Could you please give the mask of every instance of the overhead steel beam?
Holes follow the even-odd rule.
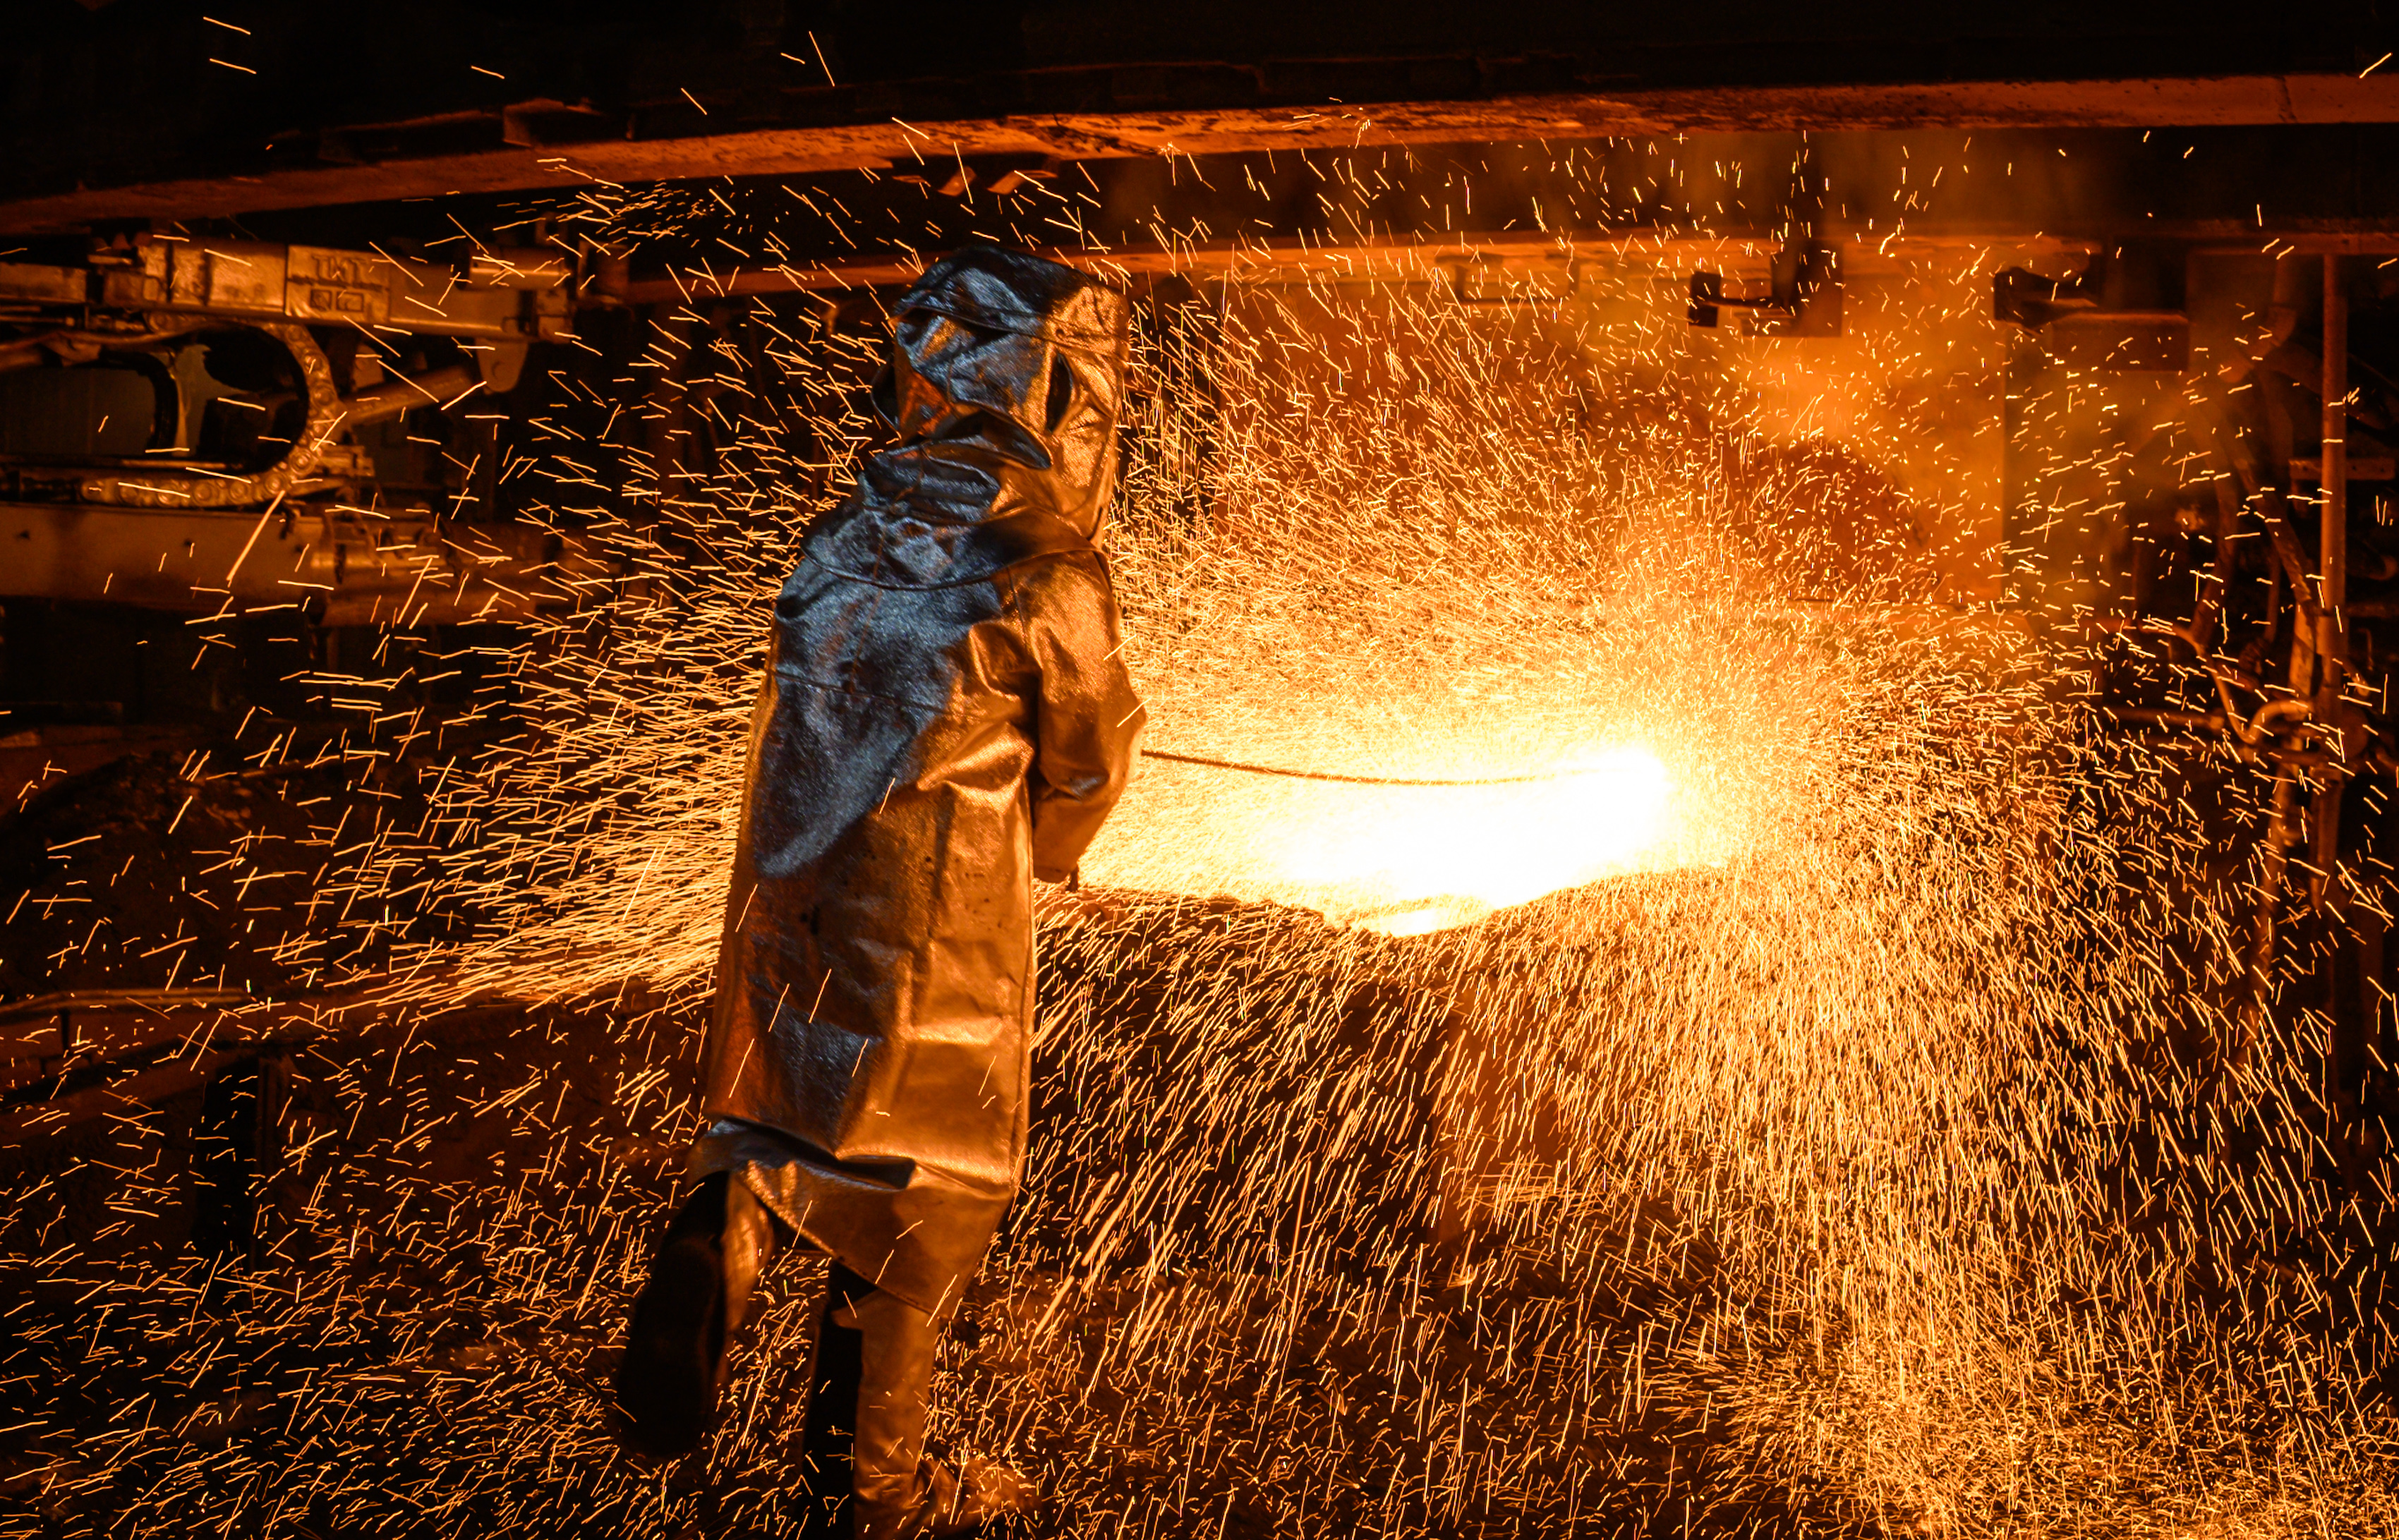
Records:
[[[1136,276],[1282,282],[1302,275],[1332,279],[1430,278],[1445,269],[1553,264],[1620,254],[1666,263],[1713,261],[1731,271],[1766,271],[1780,242],[1763,235],[1674,237],[1563,228],[1555,231],[1441,236],[1404,233],[1379,239],[1320,240],[1283,236],[1099,249],[1059,247],[1044,254],[1118,282]],[[630,304],[679,303],[805,291],[818,292],[905,285],[921,274],[924,263],[877,251],[836,261],[795,262],[753,268],[678,268],[637,273],[607,292]],[[2099,242],[1999,229],[1941,227],[1883,237],[1827,221],[1826,238],[1855,243],[1843,259],[1853,277],[1907,271],[1906,254],[1933,250],[1984,250],[2001,246],[2017,261],[2037,252],[2089,253]],[[2280,250],[2355,255],[2399,253],[2399,209],[2378,230],[2270,232]],[[2147,230],[2154,239],[2187,243],[2196,254],[2255,256],[2260,251],[2254,233],[2229,222],[2155,223]]]
[[[2152,78],[1691,88],[1505,96],[1475,101],[1404,101],[1185,111],[1003,115],[904,123],[899,119],[741,129],[642,134],[556,146],[512,144],[508,109],[489,112],[490,148],[338,162],[331,158],[352,130],[330,128],[241,172],[28,194],[0,203],[0,234],[71,231],[99,220],[178,220],[405,198],[740,175],[823,173],[963,156],[1020,155],[1063,160],[1691,132],[1965,128],[2233,127],[2399,123],[2399,70],[2389,74],[2301,74]]]

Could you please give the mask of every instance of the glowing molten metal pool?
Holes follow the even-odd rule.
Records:
[[[1333,923],[1404,937],[1473,923],[1492,912],[1614,875],[1683,866],[1715,858],[1684,836],[1692,821],[1665,763],[1646,748],[1619,746],[1578,755],[1529,775],[1515,765],[1484,779],[1471,775],[1429,777],[1437,784],[1388,784],[1260,776],[1176,763],[1148,763],[1127,797],[1132,816],[1116,820],[1086,863],[1087,877],[1114,885],[1279,902],[1317,911]]]
[[[1390,935],[1417,935],[1471,922],[1494,911],[1640,867],[1660,839],[1671,790],[1665,766],[1647,750],[1625,748],[1535,783],[1429,788],[1352,788],[1356,794],[1294,831],[1277,858],[1283,874],[1292,883],[1325,892],[1327,916]]]

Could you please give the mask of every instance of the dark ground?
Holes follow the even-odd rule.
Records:
[[[1534,1245],[1481,1264],[1479,1287],[1444,1290],[1430,1229],[1437,1153],[1428,1115],[1440,1040],[1401,942],[1344,943],[1327,970],[1321,927],[1301,913],[1133,899],[1050,951],[1028,1189],[959,1329],[945,1379],[947,1439],[1008,1457],[1048,1481],[1057,1499],[1028,1533],[1190,1534],[1790,1533],[1860,1527],[1796,1499],[1707,1421],[1711,1391],[1673,1351],[1691,1301],[1709,1292],[1708,1254],[1663,1204],[1631,1204],[1607,1223],[1624,1263],[1605,1291]],[[794,1523],[790,1455],[816,1270],[790,1264],[771,1279],[724,1430],[701,1456],[659,1467],[619,1450],[603,1387],[692,1122],[698,1003],[635,985],[581,1002],[392,1013],[235,1063],[203,1089],[1,1154],[0,1536],[542,1533],[767,1535]],[[165,758],[129,761],[50,792],[0,828],[1,898],[28,891],[0,961],[0,994],[195,983],[300,994],[327,953],[300,925],[320,871],[396,794],[333,771],[194,785]],[[1207,990],[1259,1002],[1201,1045],[1188,1033],[1196,958],[1218,964]],[[1245,1117],[1194,1117],[1211,1094]]]

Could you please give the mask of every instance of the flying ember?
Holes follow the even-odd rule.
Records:
[[[739,72],[618,113],[541,99],[274,142],[298,181],[525,175],[526,189],[218,219],[134,201],[86,232],[0,240],[1,746],[0,1020],[0,1535],[777,1534],[923,1533],[1315,1540],[2399,1535],[2399,967],[2391,847],[2399,837],[2399,218],[2352,177],[2287,175],[2313,143],[2353,170],[2399,118],[2399,71],[2291,78],[2256,99],[2371,113],[2196,142],[2179,128],[1617,132],[1538,93],[1386,122],[1267,106],[1194,152],[1181,108],[1063,128],[1015,81],[1009,122],[912,127],[913,56],[739,5]],[[1422,77],[1548,91],[1517,46]],[[1200,88],[1144,63],[1108,91]],[[159,10],[87,0],[59,28]],[[206,196],[258,196],[232,158]],[[1956,83],[1875,108],[1910,118]]]

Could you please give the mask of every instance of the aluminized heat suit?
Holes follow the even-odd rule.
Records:
[[[705,1062],[705,1109],[717,1120],[693,1151],[694,1173],[730,1172],[798,1235],[880,1290],[939,1320],[957,1305],[1016,1191],[1025,1146],[1035,952],[1032,882],[1066,880],[1125,786],[1144,713],[1119,658],[1120,620],[1098,543],[1115,466],[1129,316],[1124,298],[1064,266],[1018,253],[976,248],[937,263],[900,304],[890,373],[877,393],[900,440],[864,462],[856,493],[811,531],[777,605],[770,668],[753,722],[751,763]]]

